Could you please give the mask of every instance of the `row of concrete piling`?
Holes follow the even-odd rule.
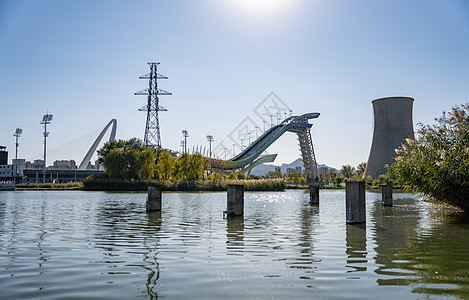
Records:
[[[350,181],[346,183],[346,222],[349,224],[365,223],[366,221],[365,188],[365,183],[360,181]],[[244,214],[244,185],[227,185],[227,210],[223,212],[223,217],[240,216]],[[161,210],[162,192],[160,187],[149,186],[148,189],[148,196],[146,206],[146,211],[148,212]],[[386,185],[382,185],[382,204],[386,206],[393,206],[392,193],[392,184],[388,184]],[[319,186],[314,185],[309,187],[310,199],[310,205],[319,205]]]

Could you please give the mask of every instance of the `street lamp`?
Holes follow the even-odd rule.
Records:
[[[258,133],[259,127],[257,126],[255,127],[256,131],[256,141],[258,138]]]
[[[49,132],[47,132],[47,124],[51,124],[50,123],[52,120],[53,116],[54,115],[46,113],[48,114],[44,115],[42,121],[39,123],[44,125],[44,134],[43,132],[44,138],[44,162],[43,179],[43,183],[47,182],[46,181],[46,140],[49,134]]]
[[[270,115],[271,121],[271,127],[273,127],[273,116],[275,115]]]
[[[265,125],[266,125],[266,121],[264,120],[263,119],[264,130],[264,134],[266,132]]]
[[[19,144],[18,139],[22,133],[23,130],[20,128],[16,128],[15,134],[13,136],[17,137],[16,138],[16,142],[15,144],[16,148],[15,157],[16,167],[14,181],[16,184],[16,180],[18,175],[19,162],[18,164],[18,148]]]
[[[226,147],[223,147],[225,156],[225,160],[226,162],[226,158],[227,148]]]
[[[248,145],[252,144],[251,143],[251,132],[246,133],[248,134]]]
[[[184,152],[185,143],[183,139],[180,144],[181,146],[181,153],[185,153]]]
[[[212,135],[208,135],[206,136],[208,143],[209,141],[209,145],[210,161],[210,170],[209,168],[210,175],[212,173],[211,160],[212,153],[211,149],[211,145],[214,140]]]
[[[277,117],[277,125],[279,125],[280,115],[279,117],[279,112],[276,113]]]
[[[182,132],[184,139],[184,153],[187,153],[187,138],[189,135],[187,130],[182,130]]]

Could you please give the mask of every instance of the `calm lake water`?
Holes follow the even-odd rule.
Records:
[[[32,191],[0,192],[0,299],[255,299],[448,299],[469,298],[469,224],[455,218],[446,216],[444,208],[420,201],[407,194],[394,194],[394,208],[381,207],[381,194],[367,192],[367,223],[362,225],[345,225],[345,192],[341,190],[320,190],[320,206],[309,206],[309,195],[300,189],[283,192],[245,192],[245,217],[224,220],[222,212],[226,209],[226,193],[163,193],[163,212],[146,214],[145,209],[146,193],[115,193],[72,191]]]

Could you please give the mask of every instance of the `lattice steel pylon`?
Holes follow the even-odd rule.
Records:
[[[308,180],[309,181],[314,183],[318,181],[318,176],[319,176],[317,163],[315,155],[313,143],[311,135],[310,128],[303,127],[295,131],[297,134],[301,153],[305,170],[305,174]],[[304,119],[303,122],[308,122],[307,119]]]
[[[308,180],[316,183],[318,175],[318,170],[311,134],[309,128],[297,133],[301,152],[303,160],[305,170],[305,174]]]
[[[158,88],[158,79],[167,79],[167,77],[163,75],[157,73],[157,66],[161,63],[157,62],[147,62],[150,66],[150,71],[149,73],[139,77],[139,79],[149,79],[149,88],[133,93],[136,95],[148,95],[148,100],[147,104],[139,109],[139,111],[146,111],[147,115],[144,139],[144,145],[155,146],[159,149],[161,149],[161,142],[159,120],[158,111],[167,111],[166,109],[159,105],[159,95],[172,95],[171,93],[164,90]]]

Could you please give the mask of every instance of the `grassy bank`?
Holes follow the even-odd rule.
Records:
[[[68,183],[27,183],[29,184],[23,183],[18,183],[14,186],[18,190],[78,190],[83,189],[83,183],[79,182],[73,183],[74,182],[70,182]]]
[[[286,187],[285,183],[283,179],[270,179],[248,180],[205,180],[183,181],[175,181],[171,180],[161,181],[152,180],[140,181],[136,180],[130,181],[94,178],[92,177],[84,180],[84,190],[101,191],[147,191],[148,186],[157,186],[161,187],[163,191],[226,191],[228,184],[239,184],[244,185],[245,191],[283,191]]]

